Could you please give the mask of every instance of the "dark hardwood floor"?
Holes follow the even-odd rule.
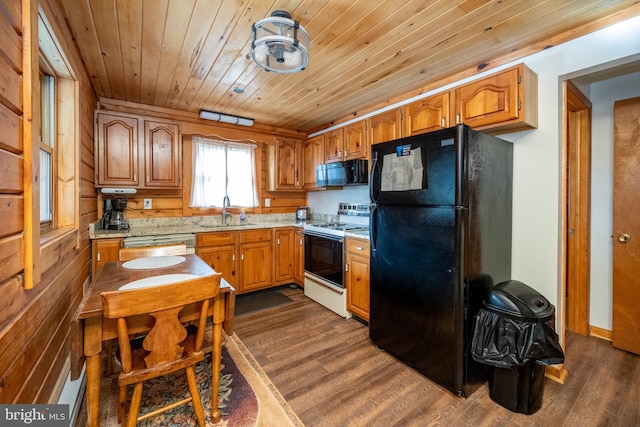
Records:
[[[275,291],[287,295],[292,302],[236,316],[235,331],[306,426],[426,426],[430,425],[469,426],[640,426],[640,357],[611,347],[608,341],[567,333],[565,368],[569,371],[564,385],[545,379],[542,409],[532,415],[514,413],[491,401],[486,383],[466,399],[458,398],[373,345],[369,339],[367,326],[353,319],[345,320],[306,297],[300,289],[279,288]]]

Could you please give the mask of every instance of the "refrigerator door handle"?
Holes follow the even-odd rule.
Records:
[[[372,156],[371,160],[371,164],[369,178],[369,184],[370,198],[373,203],[376,203],[376,199],[374,195],[374,179],[375,173],[377,166],[377,157],[378,153],[376,152],[372,152],[371,155]]]
[[[376,249],[376,217],[375,213],[377,209],[377,205],[373,205],[373,207],[370,212],[370,226],[369,230],[370,236],[370,247],[371,257],[375,257]]]

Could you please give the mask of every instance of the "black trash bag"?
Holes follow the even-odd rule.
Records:
[[[480,363],[500,368],[511,368],[517,366],[521,366],[530,361],[540,365],[552,365],[564,362],[564,354],[559,342],[558,337],[551,324],[551,320],[539,322],[532,322],[514,319],[500,314],[491,312],[481,308],[476,316],[474,332],[471,345],[471,351],[473,359]]]

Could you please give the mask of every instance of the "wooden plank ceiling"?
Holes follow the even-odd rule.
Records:
[[[416,93],[451,75],[471,74],[477,70],[528,55],[550,44],[557,44],[640,13],[640,4],[633,0],[404,0],[58,0],[63,4],[98,96],[197,113],[200,109],[253,118],[259,123],[308,132],[331,122],[359,116],[396,100],[403,94]],[[287,11],[305,27],[311,39],[310,62],[306,70],[289,75],[266,72],[252,63],[249,57],[251,24],[279,9]],[[245,92],[240,94],[233,91],[237,87]]]

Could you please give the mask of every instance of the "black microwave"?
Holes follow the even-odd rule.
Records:
[[[337,186],[364,185],[368,185],[368,160],[364,159],[357,159],[340,162],[330,163],[316,166],[316,184],[319,186]]]

